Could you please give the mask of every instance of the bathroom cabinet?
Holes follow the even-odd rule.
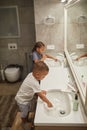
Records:
[[[35,130],[87,130],[87,126],[85,127],[79,126],[75,126],[71,125],[73,126],[39,126],[35,127]]]

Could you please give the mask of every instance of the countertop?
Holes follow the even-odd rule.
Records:
[[[37,126],[62,126],[60,125],[68,126],[72,125],[79,126],[77,125],[81,126],[80,125],[84,126],[87,125],[87,117],[86,117],[82,107],[81,103],[79,103],[79,107],[78,111],[73,111],[72,108],[70,114],[64,117],[60,117],[56,118],[51,116],[49,116],[45,113],[43,105],[43,101],[40,101],[42,100],[38,98],[37,104],[35,117],[34,121],[34,125]],[[49,67],[50,70],[48,74],[41,82],[41,89],[47,90],[52,89],[57,89],[66,90],[67,88],[67,83],[69,79],[68,80],[68,75],[70,75],[69,70],[68,68],[58,67]],[[72,104],[72,99],[71,102]]]

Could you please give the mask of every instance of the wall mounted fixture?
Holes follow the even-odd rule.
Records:
[[[80,15],[78,18],[78,23],[86,23],[87,21],[87,16],[83,15]]]
[[[55,24],[55,17],[54,17],[50,15],[49,15],[45,17],[44,20],[44,24],[47,25],[51,25]]]
[[[66,2],[68,0],[61,0],[61,2]]]

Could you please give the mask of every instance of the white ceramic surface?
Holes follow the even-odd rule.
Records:
[[[6,79],[10,82],[14,82],[18,80],[20,78],[20,74],[21,74],[20,68],[7,68],[5,71],[5,75]]]
[[[83,88],[82,88],[84,95],[86,95],[87,81],[87,65],[83,66],[78,66],[74,65],[75,70],[78,75],[79,78],[83,85]]]
[[[78,111],[73,111],[73,99],[71,98],[69,98],[70,101],[70,106],[67,104],[67,109],[68,114],[65,116],[59,116],[57,113],[57,116],[53,116],[48,114],[47,111],[46,107],[44,105],[43,100],[42,102],[40,98],[38,98],[38,100],[36,110],[34,122],[35,127],[36,126],[58,126],[62,125],[60,126],[66,125],[71,126],[69,125],[73,126],[72,125],[74,126],[79,125],[87,125],[87,117],[86,117],[81,105],[79,101],[79,104]],[[48,74],[44,79],[44,80],[41,81],[41,89],[43,89],[49,91],[50,89],[63,90],[63,91],[66,90],[67,86],[68,79],[68,75],[70,75],[70,74],[67,68],[57,67],[50,67],[50,70]],[[68,100],[69,99],[64,99],[65,101],[67,100],[67,102],[68,104],[69,103]],[[61,101],[60,104],[62,103],[63,105],[63,101]],[[53,109],[49,110],[47,110],[51,112],[52,110]],[[60,96],[61,98],[63,97],[61,96]],[[54,94],[53,95],[54,97]]]
[[[51,59],[47,58],[46,59],[44,62],[50,67],[60,67],[61,66],[61,62],[59,61],[55,61]]]
[[[53,107],[48,107],[46,103],[44,104],[43,102],[43,105],[45,113],[46,114],[49,116],[52,116],[56,118],[59,116],[61,117],[68,116],[66,115],[70,114],[71,110],[70,95],[68,93],[58,90],[55,89],[53,90],[54,89],[47,91],[46,97],[50,100],[53,105]]]

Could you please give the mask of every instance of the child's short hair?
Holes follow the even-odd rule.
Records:
[[[33,68],[33,72],[36,71],[49,71],[49,66],[48,68],[47,64],[42,61],[37,61],[39,62],[34,63]]]

